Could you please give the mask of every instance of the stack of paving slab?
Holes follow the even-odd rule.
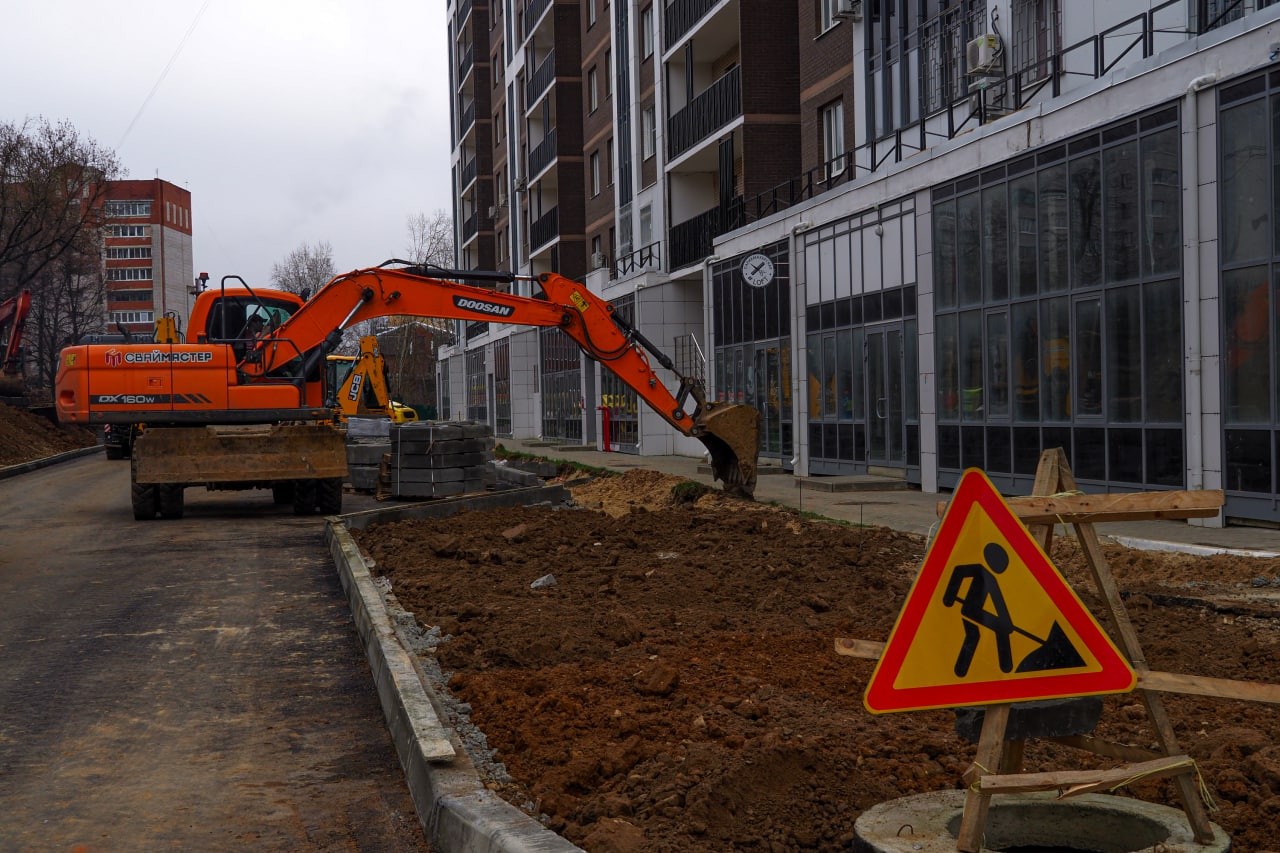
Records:
[[[376,491],[379,496],[417,498],[447,497],[483,491],[497,479],[491,465],[495,443],[491,426],[468,422],[417,422],[391,426],[386,449],[380,460]],[[354,453],[349,445],[349,457]]]
[[[383,456],[391,451],[390,436],[391,422],[389,418],[350,417],[347,423],[347,457],[349,474],[348,480],[354,490],[372,493],[377,489]]]

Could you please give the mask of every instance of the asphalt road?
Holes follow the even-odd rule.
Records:
[[[92,456],[0,481],[0,848],[6,850],[167,850],[426,851],[423,838],[332,563],[323,545],[323,522],[273,506],[269,492],[187,492],[186,519],[134,522],[128,500],[128,463]],[[372,500],[348,495],[347,509],[370,508]]]

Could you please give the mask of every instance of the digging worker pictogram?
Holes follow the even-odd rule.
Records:
[[[957,565],[952,571],[943,599],[943,605],[950,607],[959,601],[965,635],[954,666],[955,675],[962,678],[968,673],[984,627],[992,631],[995,637],[1000,671],[1008,674],[1013,668],[1011,643],[1010,639],[1015,627],[1011,619],[996,577],[1007,569],[1009,561],[1006,551],[996,543],[988,543],[983,552],[985,564],[977,563]],[[970,583],[962,596],[961,589],[967,579]]]

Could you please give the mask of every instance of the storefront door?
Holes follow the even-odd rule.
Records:
[[[890,467],[904,467],[906,463],[904,405],[905,397],[903,331],[899,324],[867,327],[864,350],[864,387],[866,391],[867,432],[868,438],[867,458],[868,464]]]

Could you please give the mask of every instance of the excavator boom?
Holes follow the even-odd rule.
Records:
[[[32,296],[30,290],[23,290],[14,296],[0,302],[0,396],[21,396],[24,391],[22,367],[21,346],[25,321],[30,308]]]

